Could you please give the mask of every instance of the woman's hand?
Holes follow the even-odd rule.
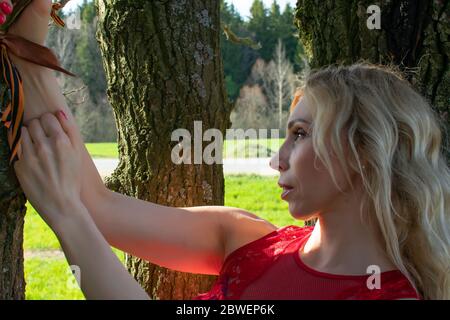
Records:
[[[55,228],[66,220],[69,210],[62,210],[74,204],[80,203],[81,181],[81,151],[77,142],[79,138],[73,124],[68,121],[62,113],[58,112],[56,116],[51,113],[45,113],[38,119],[34,119],[22,127],[22,140],[19,152],[19,159],[14,164],[14,169],[23,190],[29,201],[50,227],[55,231]]]

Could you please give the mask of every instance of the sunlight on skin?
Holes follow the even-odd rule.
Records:
[[[347,193],[343,195],[333,182],[331,175],[320,160],[314,161],[316,155],[313,145],[310,125],[304,122],[295,122],[288,132],[289,134],[278,152],[272,159],[271,164],[272,168],[280,172],[280,182],[292,188],[291,192],[285,198],[289,205],[289,211],[294,218],[304,220],[319,218],[311,235],[304,247],[299,253],[304,261],[324,272],[348,274],[364,274],[368,265],[377,264],[383,271],[395,269],[381,246],[382,242],[381,235],[372,227],[363,224],[360,220],[359,211],[363,190],[361,178],[357,172],[352,172],[350,177],[355,187],[352,191],[341,166],[336,162],[332,163],[338,185]],[[303,96],[289,116],[288,123],[299,118],[305,119],[309,124],[313,122],[308,98]],[[348,156],[349,148],[342,135],[345,156]]]

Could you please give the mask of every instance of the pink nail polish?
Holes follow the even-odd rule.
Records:
[[[63,117],[67,120],[68,120],[68,118],[64,112],[64,111],[61,110],[59,111]]]
[[[11,6],[6,2],[2,2],[1,4],[0,2],[0,7],[5,14],[8,15],[12,13],[12,11],[13,11]]]

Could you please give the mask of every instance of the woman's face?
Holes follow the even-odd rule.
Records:
[[[288,188],[283,188],[283,191],[291,188],[289,192],[282,198],[289,203],[289,210],[292,216],[297,219],[307,220],[316,216],[320,213],[329,211],[336,206],[338,201],[343,201],[342,193],[336,188],[330,175],[326,170],[322,162],[317,158],[315,169],[314,165],[315,151],[314,153],[311,133],[311,129],[312,118],[309,110],[307,98],[303,97],[291,113],[288,120],[287,133],[286,138],[279,151],[270,161],[270,166],[274,169],[280,172],[279,184],[283,184],[289,186]],[[330,155],[331,159],[336,161],[332,161],[334,170],[338,184],[344,191],[348,191],[348,184],[344,178],[341,168],[337,165],[337,159]]]

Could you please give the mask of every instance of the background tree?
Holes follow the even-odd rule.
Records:
[[[278,40],[277,45],[273,54],[273,58],[269,63],[263,75],[264,88],[272,107],[273,115],[278,114],[277,118],[278,122],[276,127],[282,132],[287,120],[288,112],[288,107],[292,99],[296,87],[299,83],[294,74],[292,65],[286,57],[285,47],[280,38]]]
[[[261,43],[262,47],[259,51],[262,58],[266,60],[266,61],[270,59],[272,51],[270,49],[270,45],[266,39],[270,39],[271,34],[274,30],[270,30],[269,13],[262,0],[254,0],[250,9],[251,18],[248,23],[248,30],[252,32],[257,42]]]
[[[106,95],[106,78],[103,68],[99,68],[102,64],[100,50],[95,36],[97,28],[96,23],[96,14],[94,2],[85,0],[79,6],[77,11],[61,15],[67,24],[66,29],[51,25],[46,45],[54,50],[63,65],[76,74],[77,78],[57,75],[61,87],[66,96],[70,108],[73,113],[85,142],[91,143],[96,142],[112,142],[117,140],[117,131],[114,116]]]
[[[240,95],[236,103],[236,107],[231,114],[232,128],[239,129],[265,129],[270,128],[271,119],[275,118],[270,116],[269,105],[260,85],[257,84],[253,85],[245,85],[240,91]]]
[[[266,63],[263,58],[258,58],[254,64],[245,85],[240,91],[240,95],[236,102],[236,108],[232,112],[233,128],[249,128],[278,129],[280,138],[285,137],[285,126],[289,112],[289,108],[294,92],[295,88],[301,85],[301,75],[294,73],[293,66],[286,56],[284,44],[278,38],[278,43],[273,54],[273,59]]]
[[[114,142],[118,139],[114,116],[106,95],[106,79],[103,68],[97,68],[101,63],[101,56],[95,36],[97,26],[94,22],[95,18],[95,7],[92,1],[84,0],[78,7],[79,13],[69,12],[63,17],[68,23],[68,28],[51,27],[47,45],[57,53],[63,65],[80,77],[75,78],[59,77],[61,87],[67,94],[68,102],[86,142]],[[236,44],[226,39],[224,32],[220,32],[221,54],[224,68],[225,82],[229,99],[235,102],[238,98],[242,87],[249,84],[248,79],[255,61],[261,58],[267,62],[271,61],[278,38],[282,40],[286,49],[286,56],[293,66],[294,72],[299,72],[304,66],[300,57],[303,49],[296,36],[296,28],[293,22],[293,10],[288,4],[283,11],[275,0],[268,9],[261,1],[259,4],[265,16],[256,15],[243,19],[233,5],[224,0],[220,0],[220,7],[221,21],[231,29],[238,36],[244,38],[249,37],[262,43],[262,50],[256,50],[250,47]],[[80,25],[75,28],[69,24],[75,14],[80,21]],[[249,31],[249,24],[253,29]]]
[[[227,40],[224,33],[220,32],[221,48],[221,53],[223,61],[226,85],[229,98],[232,100],[236,99],[242,86],[245,82],[254,62],[258,56],[258,52],[247,46],[237,45]],[[221,21],[230,28],[233,32],[241,37],[248,37],[252,34],[247,29],[245,23],[240,15],[232,4],[230,5],[223,0],[220,1],[221,11]]]
[[[244,46],[237,45],[226,40],[222,32],[221,39],[222,56],[224,63],[224,68],[228,93],[231,100],[235,100],[239,95],[239,89],[246,84],[247,79],[256,60],[261,57],[265,62],[271,61],[278,39],[281,39],[286,48],[286,56],[293,66],[294,72],[299,72],[304,66],[301,57],[303,50],[302,46],[298,40],[296,35],[297,31],[293,22],[294,14],[293,8],[288,5],[282,11],[276,0],[272,4],[270,9],[265,7],[264,3],[260,0],[255,0],[250,9],[251,14],[248,20],[244,20],[235,9],[233,5],[229,5],[226,1],[221,0],[221,18],[223,23],[229,26],[234,33],[241,37],[251,37],[256,42],[261,44],[261,49],[257,50]]]
[[[222,63],[220,57],[220,1],[189,1],[97,0],[98,24],[98,39],[102,53],[108,88],[108,97],[114,111],[118,131],[119,165],[115,171],[105,182],[108,188],[117,192],[155,203],[176,207],[224,204],[224,181],[222,165],[175,165],[171,160],[171,150],[178,143],[171,141],[171,134],[175,129],[184,128],[193,133],[194,121],[202,121],[203,129],[218,128],[225,136],[225,130],[230,127],[231,105],[228,101],[225,89]],[[189,299],[199,293],[208,291],[216,277],[175,272],[127,255],[126,264],[130,271],[153,299]]]
[[[450,28],[449,1],[383,1],[377,3],[381,10],[381,29],[368,29],[367,24],[367,8],[374,3],[368,0],[328,0],[324,1],[304,0],[298,0],[295,15],[300,37],[309,58],[311,66],[315,68],[334,63],[344,63],[348,64],[364,59],[374,63],[389,64],[394,64],[400,67],[405,73],[410,82],[430,101],[437,113],[441,116],[443,129],[446,140],[443,144],[444,152],[450,164],[450,151],[448,147],[450,95],[450,45],[448,40],[450,35]]]

